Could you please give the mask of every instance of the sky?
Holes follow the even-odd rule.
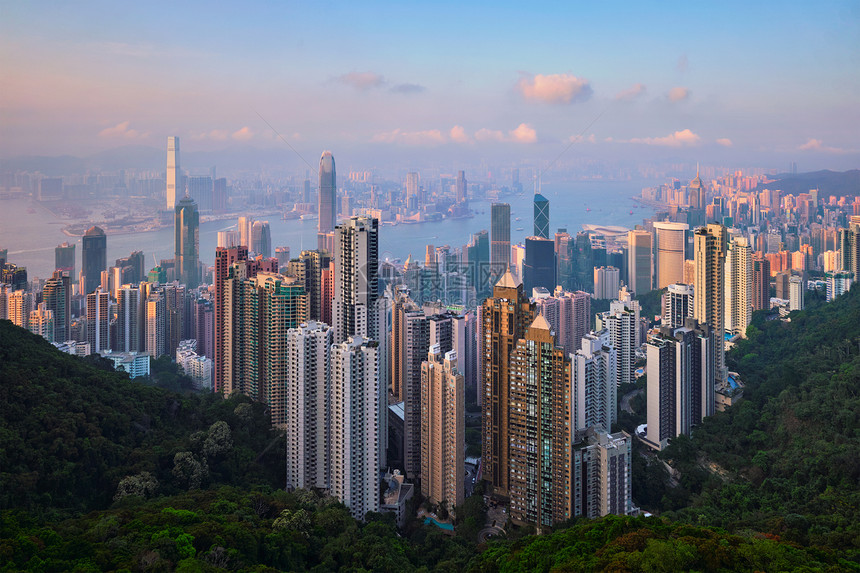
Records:
[[[674,160],[783,167],[791,160],[806,168],[860,168],[860,2],[504,2],[206,2],[0,2],[0,158],[27,155],[85,155],[129,144],[165,147],[167,135],[180,136],[183,150],[209,151],[244,146],[287,148],[282,138],[313,165],[323,148],[368,162],[472,159],[486,156],[547,162],[560,154],[602,160],[643,161]]]

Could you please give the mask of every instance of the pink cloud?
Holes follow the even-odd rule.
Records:
[[[673,147],[693,146],[699,144],[701,140],[699,136],[687,128],[681,131],[677,131],[672,134],[663,137],[649,138],[631,138],[628,143],[633,143]]]
[[[822,140],[811,138],[804,144],[798,146],[798,150],[809,151],[816,151],[834,154],[847,154],[860,153],[860,150],[842,148],[829,146],[825,146]]]
[[[618,93],[615,97],[616,100],[623,101],[629,101],[633,100],[637,98],[645,92],[646,88],[644,84],[638,83],[631,87]]]
[[[509,132],[509,140],[512,141],[522,143],[533,143],[537,141],[537,135],[536,130],[529,125],[522,122],[517,128]]]
[[[729,147],[733,146],[733,143],[731,139],[727,138],[720,138],[716,140],[716,143],[720,145],[725,147]]]
[[[575,135],[568,138],[568,143],[581,143],[585,142],[592,143],[596,143],[596,137],[593,133],[586,137],[583,135]],[[613,138],[607,138],[606,141],[611,141]]]
[[[471,141],[470,137],[468,135],[463,127],[456,124],[450,131],[449,135],[452,141],[459,143],[467,143]]]
[[[546,75],[538,74],[533,76],[523,76],[517,84],[517,88],[526,100],[555,104],[568,104],[589,99],[593,92],[588,80],[569,74],[556,74]]]
[[[254,137],[254,133],[249,127],[245,126],[233,133],[231,136],[234,140],[241,141],[247,141]]]
[[[482,128],[475,133],[475,139],[479,141],[504,141],[505,137],[504,132],[497,130],[491,130],[486,128]]]
[[[669,92],[667,98],[672,102],[680,102],[689,99],[691,92],[688,88],[682,87],[673,87]]]
[[[142,133],[135,129],[130,129],[130,121],[124,121],[112,127],[106,128],[101,130],[98,135],[105,138],[119,138],[132,139],[145,138],[150,135],[148,132]]]

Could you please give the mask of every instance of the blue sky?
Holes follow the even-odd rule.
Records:
[[[581,156],[638,160],[712,157],[716,163],[779,164],[792,160],[811,166],[856,167],[860,154],[860,2],[583,3],[461,2],[405,3],[239,3],[222,6],[207,3],[3,2],[0,8],[0,72],[4,78],[0,106],[0,154],[83,154],[126,144],[161,146],[167,134],[183,137],[183,149],[215,150],[231,145],[282,146],[256,114],[260,113],[300,150],[313,158],[324,147],[370,157],[400,154],[445,159],[461,156],[548,157],[600,116],[573,146]]]

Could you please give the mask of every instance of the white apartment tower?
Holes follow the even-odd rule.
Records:
[[[346,505],[355,519],[363,520],[368,511],[378,512],[380,507],[379,469],[380,465],[379,376],[379,355],[377,343],[359,336],[352,336],[348,340],[331,345],[330,428],[330,470],[329,474],[330,494]]]
[[[599,314],[598,328],[608,330],[610,342],[617,352],[617,371],[616,382],[618,386],[628,383],[635,383],[635,355],[638,324],[638,309],[634,310],[623,302],[615,300],[610,305],[610,311]]]
[[[315,488],[329,490],[329,449],[330,443],[329,399],[331,375],[330,367],[332,332],[330,326],[314,321],[309,321],[287,332],[287,355],[288,366],[285,402],[285,433],[287,440],[286,454],[287,490]]]
[[[613,423],[617,421],[617,351],[610,344],[608,331],[604,330],[597,333],[592,332],[582,338],[581,348],[571,355],[572,360],[573,380],[571,416],[573,424],[572,432],[581,433],[590,428],[605,432],[610,431]]]
[[[104,350],[110,350],[110,330],[109,332],[111,314],[110,311],[110,296],[108,292],[99,288],[88,294],[86,307],[87,315],[87,340],[90,345],[92,353],[98,353]]]
[[[725,329],[727,333],[744,335],[752,319],[752,289],[753,285],[752,250],[746,238],[740,237],[735,237],[728,243],[725,264]]]

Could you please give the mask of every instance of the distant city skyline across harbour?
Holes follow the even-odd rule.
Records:
[[[582,230],[582,224],[631,228],[653,214],[654,210],[633,200],[644,187],[664,181],[613,181],[604,180],[543,184],[543,194],[550,202],[550,235],[564,227],[572,234]],[[31,214],[31,201],[27,199],[0,200],[0,248],[8,248],[10,261],[28,268],[29,277],[49,278],[54,266],[54,247],[66,241],[79,245],[80,239],[66,236],[61,230],[69,222],[52,216],[45,209],[36,209]],[[405,261],[409,255],[422,260],[426,245],[461,247],[467,243],[474,232],[490,228],[490,201],[473,201],[469,203],[475,213],[474,217],[416,224],[383,225],[380,229],[380,259]],[[136,250],[145,252],[147,270],[156,264],[153,260],[169,259],[174,257],[174,229],[172,225],[154,231],[107,235],[107,259],[109,263]],[[273,247],[289,246],[293,257],[302,251],[317,248],[317,219],[283,221],[278,213],[256,217],[270,222]],[[511,244],[520,243],[533,232],[533,193],[528,190],[520,194],[502,195],[497,201],[511,203]],[[209,265],[213,264],[218,231],[234,228],[237,223],[233,218],[200,223],[200,260]]]

